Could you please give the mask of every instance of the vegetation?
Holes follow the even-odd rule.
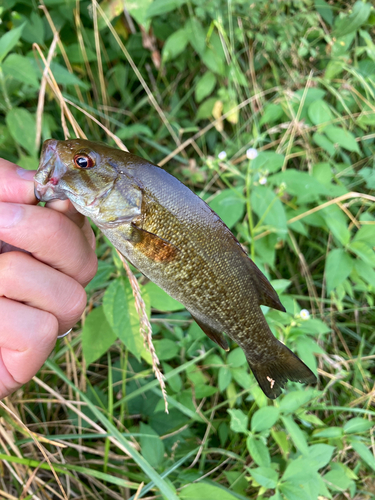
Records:
[[[367,499],[375,497],[374,387],[375,193],[375,98],[375,12],[369,1],[346,2],[318,0],[288,0],[273,2],[234,0],[177,0],[101,1],[45,0],[40,4],[23,0],[3,0],[0,10],[0,155],[26,168],[36,168],[42,139],[77,135],[119,146],[122,140],[131,151],[162,165],[202,197],[219,213],[275,287],[287,312],[266,311],[270,328],[320,376],[317,388],[289,384],[283,396],[273,402],[266,399],[248,368],[241,350],[232,344],[229,354],[219,349],[202,332],[182,306],[136,272],[152,325],[154,345],[166,378],[169,414],[164,413],[164,402],[141,336],[132,290],[122,264],[110,244],[97,232],[98,275],[87,288],[89,298],[86,314],[71,336],[60,341],[39,375],[2,406],[0,496],[6,498],[41,498],[130,499],[146,498],[224,500],[270,497],[274,500]],[[42,56],[50,62],[50,71],[45,71]]]

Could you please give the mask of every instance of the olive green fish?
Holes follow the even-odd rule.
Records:
[[[272,334],[259,305],[265,305],[285,312],[275,291],[266,278],[247,255],[229,229],[209,206],[177,179],[159,167],[137,156],[97,143],[76,139],[61,141],[50,139],[44,143],[39,169],[35,177],[35,192],[38,199],[45,201],[68,198],[79,212],[91,218],[119,251],[143,274],[184,305],[207,336],[227,351],[228,345],[223,335],[223,331],[243,349],[251,369],[264,393],[271,399],[278,397],[287,380],[309,383],[316,383],[316,377],[307,366]]]

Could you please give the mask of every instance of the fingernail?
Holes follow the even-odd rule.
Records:
[[[25,180],[31,181],[35,179],[34,178],[36,171],[34,170],[26,170],[19,167],[19,168],[16,169],[16,174],[17,172],[18,176]]]
[[[17,224],[22,217],[23,211],[22,207],[16,204],[6,203],[0,203],[0,227],[5,228],[9,228]]]

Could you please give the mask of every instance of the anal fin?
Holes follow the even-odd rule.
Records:
[[[194,320],[195,320],[198,325],[209,338],[216,343],[222,348],[227,351],[229,351],[229,347],[227,342],[222,333],[214,329],[208,325],[199,320],[193,315],[192,316]]]

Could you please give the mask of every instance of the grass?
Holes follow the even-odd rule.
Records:
[[[135,302],[121,260],[97,230],[99,273],[88,289],[88,306],[73,334],[59,342],[38,376],[1,404],[0,449],[0,498],[19,498],[212,499],[272,498],[276,500],[371,499],[375,494],[374,387],[374,291],[375,287],[374,190],[374,12],[369,3],[311,2],[253,2],[250,16],[246,2],[182,2],[177,5],[160,0],[117,11],[118,1],[100,2],[46,2],[41,7],[11,0],[2,7],[0,50],[7,46],[0,68],[0,155],[27,168],[36,168],[41,139],[81,136],[119,146],[163,166],[211,204],[272,282],[288,312],[268,311],[266,317],[274,333],[291,347],[320,377],[316,389],[290,384],[282,397],[272,403],[264,397],[234,343],[226,354],[206,338],[187,312],[156,290],[135,270],[152,329],[152,337],[167,387],[169,414],[164,413],[164,402],[149,356],[128,341],[140,331]],[[112,331],[107,310],[112,286],[121,291],[129,320],[119,332]],[[14,43],[4,43],[4,32],[15,33]],[[253,147],[258,155],[249,160],[245,151]],[[109,345],[109,330],[117,340]]]

